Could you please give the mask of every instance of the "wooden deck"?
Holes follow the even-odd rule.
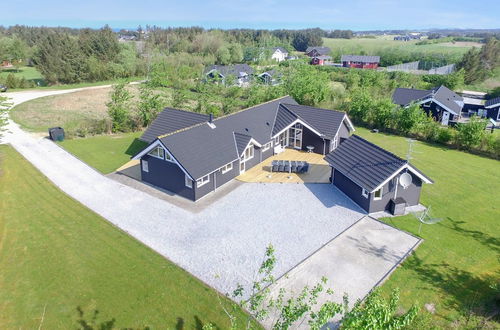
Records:
[[[277,155],[271,157],[240,175],[235,179],[245,182],[272,183],[328,183],[331,173],[331,168],[323,158],[325,156],[315,153],[309,153],[292,149],[286,149],[285,151]],[[310,165],[308,173],[300,174],[293,173],[271,172],[270,166],[273,160],[294,160],[307,161]]]

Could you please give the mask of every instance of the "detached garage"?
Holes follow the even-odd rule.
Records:
[[[394,214],[401,214],[407,206],[419,205],[422,183],[434,183],[431,179],[426,176],[407,161],[379,147],[356,135],[353,135],[344,141],[340,146],[325,157],[332,169],[332,183],[342,191],[368,213],[372,213],[387,210]]]

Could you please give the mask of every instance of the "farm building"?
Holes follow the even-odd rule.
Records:
[[[356,135],[352,135],[324,158],[331,167],[331,180],[334,185],[348,196],[368,213],[390,210],[392,214],[400,213],[405,207],[419,205],[422,183],[432,183],[434,182],[407,161],[379,147]]]
[[[341,62],[343,67],[357,68],[368,69],[377,69],[379,65],[380,61],[380,56],[374,56],[354,55],[341,55]]]

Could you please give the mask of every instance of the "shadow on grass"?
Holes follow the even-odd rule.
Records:
[[[492,236],[489,233],[476,230],[473,230],[464,228],[465,221],[455,221],[448,217],[449,222],[451,225],[444,226],[454,231],[471,237],[486,247],[500,254],[500,238]]]
[[[135,138],[131,144],[129,146],[125,152],[127,155],[134,156],[138,153],[148,145],[147,143],[142,141],[137,138]]]
[[[414,254],[405,262],[404,267],[413,271],[416,277],[426,283],[430,283],[432,287],[428,290],[440,290],[446,293],[446,297],[441,303],[448,308],[456,310],[462,313],[467,313],[471,311],[479,315],[485,315],[490,314],[492,310],[498,310],[498,291],[492,286],[499,281],[500,272],[481,277],[471,272],[453,266],[445,262],[437,263],[426,263],[418,256],[418,252],[414,252]],[[439,304],[439,301],[423,302],[421,303],[432,303]],[[449,321],[454,321],[450,318]]]

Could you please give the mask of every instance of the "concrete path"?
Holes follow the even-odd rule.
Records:
[[[398,230],[369,217],[365,217],[330,242],[306,260],[294,268],[283,277],[279,279],[272,289],[272,295],[276,296],[281,288],[286,288],[287,291],[298,294],[305,285],[311,287],[319,283],[323,276],[329,279],[327,287],[331,287],[334,291],[333,300],[339,303],[343,303],[343,295],[347,292],[351,308],[358,299],[363,299],[372,288],[381,284],[389,275],[421,241],[420,239]],[[320,305],[326,299],[319,299]],[[296,328],[308,328],[305,326]]]

